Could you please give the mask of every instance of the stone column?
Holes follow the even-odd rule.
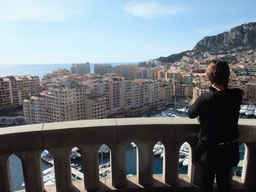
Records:
[[[255,188],[256,186],[256,144],[254,143],[246,143],[246,150],[245,157],[244,166],[242,174],[242,180],[247,187]]]
[[[83,162],[84,178],[84,182],[85,188],[87,191],[91,190],[95,190],[99,188],[100,184],[99,179],[99,156],[98,151],[101,145],[97,144],[93,145],[88,145],[81,147],[80,148],[82,152]]]
[[[52,154],[54,158],[54,166],[55,174],[56,186],[57,192],[69,192],[71,191],[73,187],[71,177],[71,166],[70,153],[71,149],[69,148],[59,148],[57,149],[51,149],[50,151]]]
[[[166,184],[173,185],[177,184],[178,183],[179,167],[179,151],[181,144],[182,143],[174,142],[167,142],[166,144],[165,142],[165,147],[163,161],[163,173],[164,179]]]
[[[5,155],[0,155],[0,191],[8,192],[12,192],[13,190],[13,188],[12,183],[10,170],[9,165],[9,158],[10,154],[3,154]]]
[[[23,169],[23,170],[25,185],[26,192],[32,192],[36,191],[38,192],[42,192],[44,191],[43,176],[42,172],[41,155],[41,151],[36,151],[32,152],[26,152],[18,153],[17,155],[21,158]]]
[[[151,142],[140,142],[136,145],[138,146],[137,153],[137,168],[138,180],[139,184],[143,185],[144,186],[151,185],[153,181],[153,148],[155,143]]]
[[[191,148],[189,157],[190,157],[189,161],[188,170],[189,181],[194,184],[196,185],[200,185],[202,181],[202,174],[203,170],[201,165],[195,161],[195,155],[197,143],[195,142],[191,142],[190,145]]]
[[[111,162],[111,167],[112,185],[115,187],[123,187],[127,185],[126,174],[126,151],[127,143],[121,143],[119,144],[115,144],[110,146],[111,150],[111,154],[110,158]]]

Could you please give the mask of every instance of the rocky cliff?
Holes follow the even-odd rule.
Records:
[[[189,56],[192,55],[194,56],[199,55],[206,51],[212,54],[217,54],[224,53],[233,49],[237,50],[239,49],[241,50],[256,49],[256,22],[251,22],[253,23],[249,23],[238,26],[233,28],[228,32],[224,32],[220,34],[212,36],[207,36],[197,43],[195,47],[191,50],[185,51],[181,53],[177,54],[174,54],[167,57],[161,57],[157,59],[158,61],[167,62],[174,62],[179,60],[185,55]]]
[[[256,23],[254,22],[255,23],[250,23],[241,25],[233,28],[228,32],[226,32],[219,34],[215,36],[205,37],[200,41],[195,46],[192,51],[215,51],[219,51],[223,49],[228,50],[226,49],[231,49],[241,47],[248,46],[256,44]]]

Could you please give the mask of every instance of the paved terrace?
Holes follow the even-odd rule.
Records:
[[[200,165],[194,162],[194,156],[197,140],[197,134],[200,128],[198,123],[195,119],[178,118],[134,118],[118,119],[88,120],[41,124],[29,125],[5,128],[0,128],[0,191],[5,192],[13,191],[8,159],[11,154],[17,155],[22,160],[26,192],[41,192],[45,191],[49,192],[56,191],[60,192],[83,191],[103,191],[107,190],[128,191],[151,191],[155,190],[162,191],[197,191],[197,187],[201,181],[200,177],[201,169]],[[241,179],[233,178],[232,185],[232,191],[252,191],[256,186],[256,120],[250,119],[239,120],[240,137],[239,142],[246,144],[245,163]],[[48,150],[54,155],[56,186],[44,186],[42,176],[42,168],[40,154],[44,149]],[[71,182],[70,150],[74,147],[78,147],[82,150],[84,173],[84,181]],[[111,150],[111,177],[100,179],[99,176],[98,150],[103,143],[108,145]],[[137,176],[126,177],[126,149],[133,140],[137,145]],[[184,176],[178,174],[179,148],[186,141],[191,145],[190,156],[190,162],[188,168],[188,175]],[[153,156],[152,151],[153,147],[159,140],[164,144],[163,175],[153,175]]]

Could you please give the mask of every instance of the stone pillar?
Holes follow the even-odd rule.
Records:
[[[163,173],[164,179],[166,184],[173,185],[177,184],[178,183],[179,167],[179,151],[181,144],[182,143],[174,142],[167,142],[166,144],[165,142],[165,147],[163,161]]]
[[[12,183],[10,170],[9,165],[9,158],[10,154],[3,154],[5,155],[0,155],[0,191],[8,192],[12,192],[13,190],[13,188]]]
[[[189,157],[190,157],[189,161],[188,170],[189,181],[194,184],[196,185],[200,185],[202,181],[202,176],[203,170],[201,165],[195,161],[195,155],[197,143],[195,142],[191,142],[190,145],[191,148]]]
[[[51,149],[50,151],[52,154],[54,158],[54,166],[55,174],[56,186],[57,192],[69,192],[71,191],[73,187],[71,177],[71,166],[70,153],[71,149],[69,148],[60,148],[58,149]]]
[[[88,145],[81,147],[80,148],[82,152],[83,162],[84,178],[84,182],[85,188],[87,191],[91,190],[95,190],[99,188],[100,184],[99,179],[99,156],[98,151],[101,145],[97,144],[93,145]]]
[[[111,167],[112,185],[115,187],[123,187],[127,185],[126,174],[126,151],[127,143],[118,144],[112,145],[110,146],[111,150],[111,157],[110,155]]]
[[[247,187],[255,188],[256,186],[256,144],[254,143],[246,143],[246,150],[245,157],[244,166],[242,174],[242,180]]]
[[[151,142],[140,142],[136,145],[138,146],[137,153],[137,168],[138,180],[139,184],[143,185],[144,186],[151,185],[153,181],[153,148],[155,143]]]
[[[17,155],[21,158],[23,169],[23,170],[25,185],[26,192],[32,192],[36,191],[38,192],[42,192],[44,191],[43,176],[42,172],[41,155],[41,151],[36,151],[32,152],[26,152],[18,153]]]

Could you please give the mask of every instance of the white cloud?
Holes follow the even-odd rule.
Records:
[[[154,2],[151,2],[147,3],[131,3],[126,5],[125,7],[126,11],[130,12],[130,13],[140,17],[147,18],[155,18],[156,16],[165,15],[171,15],[179,13],[182,11],[186,10],[185,9],[184,7],[176,6],[166,6],[160,5]]]
[[[73,14],[77,14],[81,13],[85,3],[81,0],[74,0],[70,1],[66,0],[59,1],[61,0],[0,0],[0,22],[8,22],[12,21],[28,20],[44,22],[60,21],[64,20]]]

